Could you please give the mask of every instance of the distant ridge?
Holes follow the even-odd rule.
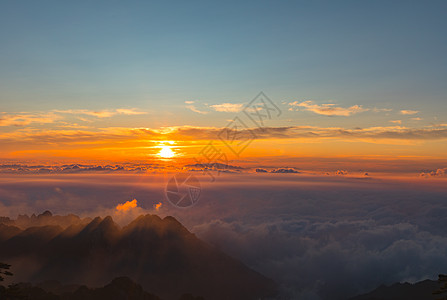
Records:
[[[27,283],[19,283],[7,288],[0,287],[0,299],[9,299],[13,300],[18,299],[43,300],[163,300],[155,295],[144,291],[142,287],[126,277],[120,277],[114,279],[108,284],[100,288],[89,288],[85,286],[63,286],[57,281],[49,281],[34,285]],[[184,300],[184,297],[179,298]]]
[[[383,285],[372,291],[366,294],[361,295],[348,299],[351,300],[434,300],[435,298],[432,294],[435,290],[439,289],[440,285],[437,281],[429,280],[425,280],[413,284],[407,283],[396,283],[389,286]]]

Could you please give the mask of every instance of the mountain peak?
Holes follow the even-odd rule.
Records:
[[[160,237],[172,234],[174,233],[180,236],[183,236],[187,234],[191,234],[185,227],[172,216],[168,216],[162,219],[157,215],[146,214],[140,216],[123,228],[124,232],[135,232],[154,233]]]
[[[106,231],[112,230],[115,231],[119,230],[119,226],[114,222],[111,216],[107,216],[99,223],[98,228],[99,228]]]
[[[129,229],[132,228],[134,229],[139,228],[152,227],[156,226],[160,226],[162,222],[162,219],[157,215],[145,214],[147,215],[141,215],[127,225],[125,228]]]
[[[37,218],[50,217],[54,216],[53,215],[49,210],[44,211],[41,215],[40,213],[37,217]]]

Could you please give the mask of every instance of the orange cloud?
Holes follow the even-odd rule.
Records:
[[[223,141],[219,140],[219,135],[224,128],[210,127],[176,126],[155,129],[145,128],[112,127],[87,130],[55,130],[31,128],[23,128],[9,132],[0,133],[0,157],[4,158],[37,159],[80,159],[120,161],[130,159],[156,160],[156,154],[159,150],[160,141],[176,141],[176,150],[180,155],[176,160],[190,158],[197,155],[208,141],[212,141],[226,149]],[[361,146],[362,143],[405,145],[409,147],[431,143],[438,143],[436,147],[426,148],[426,156],[435,153],[439,154],[443,148],[442,144],[447,138],[447,130],[445,126],[434,125],[417,128],[413,128],[401,126],[392,126],[357,128],[302,126],[263,127],[262,129],[238,130],[235,139],[243,140],[244,137],[251,137],[257,140],[243,154],[252,156],[269,155],[280,155],[284,153],[286,144],[293,143],[295,151],[303,148],[303,143],[332,143],[330,147],[322,147],[320,155],[331,155],[334,143],[344,143],[345,151],[351,151],[352,142],[358,142],[358,154],[371,146]]]
[[[224,103],[220,104],[212,105],[210,107],[219,112],[232,112],[236,113],[241,111],[243,107],[243,104]]]
[[[54,112],[63,114],[84,115],[93,116],[99,118],[108,118],[119,114],[128,115],[135,115],[146,114],[147,112],[138,111],[137,109],[133,108],[117,108],[119,109],[109,110],[104,110],[96,111],[83,109],[69,110],[54,110]]]
[[[435,171],[427,172],[423,172],[419,175],[422,177],[442,177],[446,175],[447,173],[447,168],[443,168],[442,169],[438,169]]]
[[[339,107],[334,104],[322,104],[320,105],[316,104],[312,101],[306,101],[300,102],[296,101],[288,104],[291,106],[296,107],[302,107],[308,111],[313,112],[317,114],[329,116],[348,116],[362,112],[370,110],[366,109],[359,105],[355,105],[347,108]]]
[[[0,143],[31,143],[35,145],[59,145],[68,144],[72,146],[82,144],[90,144],[94,145],[113,143],[135,142],[142,145],[158,141],[189,141],[218,140],[219,134],[225,128],[209,127],[203,127],[184,126],[180,127],[168,127],[159,129],[112,127],[87,131],[88,130],[21,130],[0,134]],[[265,127],[261,129],[251,129],[252,136],[258,139],[270,139],[325,138],[335,138],[347,140],[377,139],[410,140],[440,140],[447,139],[447,129],[443,126],[416,128],[411,128],[400,126],[381,126],[362,128],[356,128],[305,126],[284,126],[282,127]],[[245,138],[247,130],[238,130],[235,138]]]
[[[53,123],[58,120],[62,119],[62,117],[51,112],[49,113],[24,113],[10,114],[4,113],[0,114],[0,126],[25,126],[33,123],[42,124]]]
[[[162,205],[162,203],[160,202],[156,204],[155,203],[154,207],[156,211],[158,211]]]
[[[117,115],[135,115],[146,114],[147,112],[138,111],[134,108],[119,108],[112,110],[105,110],[95,111],[82,109],[74,110],[53,110],[49,112],[31,112],[9,113],[0,113],[0,126],[26,126],[32,124],[45,124],[54,123],[59,121],[67,126],[67,123],[61,121],[66,118],[63,116],[67,114],[74,115],[78,115],[78,118],[84,121],[90,121],[83,118],[79,116],[82,115],[93,116],[99,118],[108,118]]]
[[[419,113],[419,111],[411,110],[402,110],[401,109],[400,114],[405,115],[413,115]]]
[[[123,204],[119,204],[116,206],[116,210],[119,211],[128,211],[129,209],[137,207],[137,201],[138,200],[134,199],[131,201],[127,201]]]

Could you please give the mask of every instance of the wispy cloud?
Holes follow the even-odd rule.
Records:
[[[97,111],[84,109],[68,110],[54,110],[47,112],[30,112],[8,113],[4,112],[0,114],[0,126],[24,126],[36,124],[46,124],[60,122],[65,125],[68,123],[61,121],[66,118],[66,115],[75,115],[79,119],[85,121],[92,121],[81,116],[92,116],[98,118],[108,118],[117,115],[136,115],[147,114],[147,112],[140,111],[135,108],[117,108],[119,109]]]
[[[400,114],[405,115],[413,115],[419,113],[419,111],[413,110],[402,110],[401,109]]]
[[[64,114],[83,115],[93,116],[99,118],[108,118],[117,115],[136,115],[147,114],[147,112],[139,111],[135,108],[117,108],[119,109],[107,110],[99,110],[99,111],[83,109],[67,110],[53,110],[53,112],[58,113]]]
[[[197,109],[195,105],[191,104],[190,105],[186,105],[186,109],[187,108],[194,112],[201,114],[207,114],[208,112]],[[185,103],[188,102],[194,102],[192,101],[185,101]]]
[[[210,107],[216,111],[221,112],[229,112],[236,113],[241,111],[243,107],[243,104],[227,103],[221,103],[223,104],[210,105]]]
[[[312,101],[305,101],[301,102],[295,101],[288,104],[293,107],[301,107],[308,111],[310,111],[320,115],[331,116],[350,116],[362,112],[368,111],[369,109],[364,108],[360,105],[356,105],[346,108],[337,106],[334,104],[316,104]]]
[[[372,111],[374,112],[378,112],[376,113],[381,112],[390,112],[394,109],[388,108],[373,108]]]
[[[131,115],[136,115],[147,114],[147,112],[139,111],[138,110],[134,108],[129,109],[123,108],[119,108],[121,109],[116,109],[116,111],[118,114]]]
[[[0,142],[13,142],[56,145],[61,144],[70,144],[103,143],[121,141],[156,140],[194,141],[201,140],[215,140],[224,128],[183,126],[157,129],[143,128],[107,128],[88,131],[84,130],[71,130],[19,131],[0,134]],[[447,128],[441,127],[409,128],[401,126],[375,127],[349,129],[338,127],[295,126],[287,127],[265,127],[261,129],[252,129],[252,135],[259,139],[336,139],[350,141],[355,140],[379,143],[384,140],[416,141],[425,140],[438,140],[447,139]],[[241,137],[248,137],[247,133],[242,130],[237,132],[236,138]]]
[[[393,123],[394,124],[402,124],[402,120],[390,120],[389,122]]]
[[[57,121],[62,119],[62,117],[52,112],[46,113],[4,113],[0,114],[0,126],[24,126],[29,125],[33,123],[38,124],[42,124],[53,123]]]
[[[189,101],[184,101],[184,102],[186,105],[187,103],[186,108],[189,109],[194,112],[201,114],[206,114],[209,112],[202,110],[198,109],[195,104],[196,102],[197,101],[187,100]]]

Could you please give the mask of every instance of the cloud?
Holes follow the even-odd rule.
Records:
[[[385,139],[390,140],[428,140],[447,139],[447,130],[438,128],[410,128],[399,126],[375,127],[347,129],[346,128],[328,127],[330,128],[307,126],[292,126],[290,127],[285,127],[267,128],[263,131],[256,131],[258,138],[316,138],[341,138],[347,140],[381,140]]]
[[[172,215],[200,238],[238,259],[257,271],[276,280],[281,285],[282,299],[309,299],[310,295],[317,299],[347,299],[352,296],[369,291],[383,284],[432,278],[447,270],[447,259],[444,252],[447,247],[447,205],[445,201],[445,179],[427,180],[417,177],[408,179],[376,178],[361,180],[347,176],[315,176],[263,173],[241,174],[225,174],[213,183],[198,174],[203,193],[197,205],[188,210],[179,210],[170,205],[164,197],[165,182],[163,176],[145,175],[143,182],[138,175],[88,175],[84,174],[68,175],[39,176],[32,180],[26,175],[26,180],[0,180],[0,212],[14,218],[19,214],[39,213],[49,209],[55,214],[75,213],[84,217],[114,215],[118,204],[123,203],[122,199],[139,199],[138,206],[119,215],[135,217],[134,211],[144,210],[154,212],[154,204],[163,203],[157,212],[161,217]],[[6,174],[1,178],[10,179],[10,175]]]
[[[72,146],[78,144],[105,144],[119,141],[124,142],[150,140],[194,141],[207,140],[217,140],[222,131],[233,132],[227,128],[184,126],[178,127],[168,127],[159,129],[114,127],[91,130],[28,130],[0,133],[0,142],[7,143],[31,143],[34,148],[38,145],[57,145],[68,144]],[[235,138],[244,139],[248,137],[265,140],[270,139],[339,139],[347,141],[359,141],[379,143],[383,141],[418,141],[447,139],[447,128],[441,126],[418,128],[409,128],[401,126],[370,127],[353,129],[338,127],[296,126],[287,126],[283,127],[268,127],[235,131]]]
[[[134,199],[131,201],[126,201],[126,202],[122,204],[118,204],[116,207],[117,212],[118,211],[123,211],[121,212],[127,211],[133,208],[137,207],[137,201],[138,200]]]
[[[108,118],[117,115],[135,115],[146,114],[147,112],[138,111],[137,109],[133,108],[120,108],[113,110],[104,110],[96,111],[83,109],[73,110],[53,110],[49,112],[31,112],[9,113],[0,113],[0,126],[24,126],[36,124],[46,124],[55,123],[64,119],[64,115],[70,114],[71,115],[82,115],[93,116],[99,118]],[[66,126],[70,126],[66,122],[62,122]],[[80,117],[79,117],[80,120],[89,121]]]
[[[414,117],[416,118],[411,118],[411,120],[415,121],[419,121],[423,120],[423,119],[419,117]]]
[[[118,114],[131,115],[135,115],[148,114],[146,113],[148,112],[138,111],[134,108],[129,109],[123,108],[119,108],[121,109],[116,109],[116,111]]]
[[[194,101],[186,101],[183,103],[188,104],[193,104],[196,102]]]
[[[337,170],[335,173],[335,175],[339,176],[343,176],[348,175],[349,172],[345,170]]]
[[[154,207],[156,211],[159,211],[162,205],[162,202],[158,202],[160,203],[154,204],[153,208]]]
[[[159,171],[162,167],[156,163],[127,163],[111,165],[107,164],[82,164],[78,163],[68,164],[34,164],[16,163],[14,164],[0,164],[0,173],[13,174],[88,174],[94,173],[98,174],[125,173],[142,173]]]
[[[274,173],[300,173],[300,172],[292,168],[279,168],[277,169],[272,170],[269,172]]]
[[[241,111],[243,107],[243,104],[225,103],[221,103],[223,104],[210,105],[210,107],[219,112],[229,112],[236,113]]]
[[[350,116],[362,112],[368,111],[370,109],[366,109],[359,105],[355,105],[347,108],[339,107],[334,104],[322,104],[320,105],[316,104],[312,101],[305,101],[301,102],[296,101],[288,104],[293,107],[301,107],[308,111],[310,111],[320,115],[333,116]]]
[[[407,280],[412,281],[430,278],[447,267],[447,259],[442,255],[447,242],[447,232],[439,226],[446,221],[437,220],[436,215],[442,215],[447,208],[443,200],[444,188],[427,195],[421,182],[405,182],[388,188],[389,181],[374,180],[364,183],[345,177],[330,177],[326,183],[320,176],[307,179],[298,176],[289,177],[290,182],[276,180],[269,182],[268,176],[257,173],[256,186],[251,187],[248,178],[245,187],[238,186],[239,177],[218,187],[212,186],[209,200],[216,212],[224,207],[232,207],[210,220],[194,226],[193,230],[196,234],[235,257],[242,258],[245,263],[266,275],[274,278],[282,285],[283,299],[306,299],[310,293],[317,299],[346,299],[353,295],[368,291],[381,285]],[[193,213],[194,216],[205,213],[210,217],[215,214],[205,209]],[[310,182],[318,186],[305,186]],[[234,210],[230,220],[226,219]],[[441,187],[443,183],[438,183],[437,188]],[[235,195],[248,195],[242,198]]]
[[[419,113],[419,111],[411,110],[402,110],[401,109],[400,114],[405,115],[413,115]]]
[[[113,116],[122,114],[123,115],[134,115],[147,114],[147,112],[139,111],[135,108],[117,108],[119,109],[107,110],[101,110],[97,111],[84,109],[78,109],[72,110],[74,109],[66,110],[53,110],[53,112],[64,114],[83,115],[93,116],[99,118],[108,118]]]
[[[203,111],[202,111],[198,109],[193,105],[192,104],[190,105],[186,105],[186,109],[187,108],[194,112],[201,114],[206,114],[209,112]]]
[[[402,124],[402,121],[400,120],[390,120],[389,122],[396,124]]]
[[[381,112],[390,112],[394,109],[388,108],[373,108],[372,111],[374,112],[378,112],[376,113]]]
[[[44,113],[37,112],[35,113],[29,113],[23,112],[25,113],[0,113],[0,126],[24,126],[32,124],[44,124],[53,123],[57,121],[62,119],[62,117],[52,112]]]
[[[443,177],[447,175],[447,168],[440,168],[434,171],[427,172],[423,172],[419,175],[422,177]]]

